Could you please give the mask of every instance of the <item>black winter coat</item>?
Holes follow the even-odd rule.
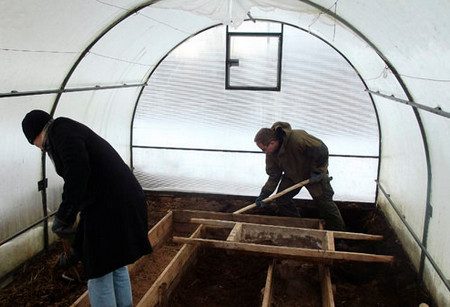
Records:
[[[129,168],[110,144],[84,125],[70,119],[61,117],[54,120],[48,129],[45,148],[54,163],[57,172],[64,180],[62,200],[56,215],[61,220],[70,224],[74,223],[80,211],[80,219],[74,244],[75,251],[79,254],[84,265],[86,274],[89,279],[102,276],[116,269],[134,262],[143,255],[151,252],[151,247],[147,235],[148,228],[146,203],[142,188]]]

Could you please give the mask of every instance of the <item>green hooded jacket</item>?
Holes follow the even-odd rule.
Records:
[[[278,150],[272,154],[266,154],[266,173],[270,176],[261,190],[273,193],[283,175],[296,183],[310,178],[311,172],[315,171],[326,172],[328,165],[328,149],[324,143],[319,139],[309,134],[303,130],[293,130],[288,122],[277,122],[272,125],[271,129],[275,131],[277,137],[281,144]]]

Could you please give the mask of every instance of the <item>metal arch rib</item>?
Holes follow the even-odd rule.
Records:
[[[392,72],[410,101],[415,101],[398,72],[393,65],[376,46],[376,45],[369,40],[364,34],[344,19],[332,11],[320,5],[309,0],[297,0],[313,7],[334,18],[347,27],[367,43],[381,58]],[[430,202],[431,194],[431,183],[432,179],[430,155],[426,134],[419,112],[415,106],[411,106],[417,120],[422,138],[427,166],[427,187],[426,206],[426,210],[422,240],[422,243],[426,248],[427,244],[428,233],[431,214],[431,206]],[[423,278],[425,254],[422,250],[419,272],[420,276]]]

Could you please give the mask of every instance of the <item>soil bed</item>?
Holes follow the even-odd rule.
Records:
[[[86,290],[86,286],[84,282],[72,282],[62,278],[62,274],[73,276],[72,272],[64,272],[56,268],[59,255],[64,250],[60,241],[50,246],[48,251],[41,253],[32,259],[16,272],[14,279],[9,285],[0,290],[0,306],[69,306]],[[80,269],[81,276],[83,275]]]
[[[276,262],[274,277],[274,288],[272,300],[273,306],[284,307],[322,307],[321,296],[321,288],[318,265],[292,260],[282,260]]]
[[[335,263],[331,268],[331,278],[336,290],[334,297],[336,306],[417,306],[422,302],[435,306],[426,290],[420,286],[417,275],[392,230],[378,210],[370,206],[351,203],[340,203],[339,206],[349,231],[384,235],[385,239],[380,242],[369,242],[345,241],[343,250],[392,255],[397,259],[392,265],[369,263]],[[179,286],[170,299],[170,306],[259,306],[268,266],[272,259],[244,254],[231,253],[216,249],[204,249],[200,253],[196,264],[184,275]],[[85,282],[70,282],[61,278],[61,272],[54,268],[63,246],[57,241],[48,251],[36,256],[14,274],[14,280],[0,291],[0,306],[70,306],[86,289]],[[320,287],[317,266],[305,263],[291,263],[287,260],[280,260],[274,273],[274,306],[320,306]],[[149,210],[149,228],[154,225],[171,209],[191,209],[224,212],[232,212],[253,202],[255,198],[177,194],[161,194],[153,193],[148,195],[147,201]],[[159,250],[155,251],[152,255],[142,258],[131,272],[134,302],[137,303],[179,249],[179,245],[168,242]],[[308,202],[297,201],[303,217],[317,217],[317,210]],[[223,240],[228,233],[217,231],[211,237]],[[253,210],[251,213],[264,214]]]
[[[168,306],[178,307],[187,306],[206,306],[211,307],[230,306],[257,306],[261,304],[261,290],[264,286],[268,267],[272,259],[261,257],[257,259],[251,255],[231,253],[220,250],[208,249],[204,249],[198,256],[197,263],[187,272],[172,296],[169,302]]]
[[[172,244],[168,243],[158,249],[150,255],[144,257],[137,261],[133,269],[130,270],[130,277],[132,285],[133,302],[136,303],[140,300],[176,254],[180,248],[180,245],[176,244]]]

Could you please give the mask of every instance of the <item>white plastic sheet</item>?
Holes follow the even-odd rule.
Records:
[[[329,147],[332,155],[378,156],[378,128],[373,105],[358,76],[348,64],[337,52],[321,41],[294,27],[284,26],[283,59],[281,91],[224,90],[225,71],[223,63],[225,56],[225,27],[217,27],[201,33],[176,49],[157,68],[144,91],[138,105],[133,130],[133,146],[167,147],[208,150],[258,151],[252,139],[260,127],[269,127],[274,121],[287,121],[296,129],[304,129],[324,140]],[[252,165],[254,159],[247,154],[231,153],[226,154],[176,151],[165,154],[152,150],[150,155],[143,150],[134,150],[135,169],[140,175],[140,181],[146,189],[252,195],[257,194],[266,179],[264,164]],[[339,158],[339,162],[338,200],[374,202],[375,181],[377,174],[377,159],[369,163],[363,159]],[[215,168],[227,168],[228,173],[235,168],[239,170],[220,179],[223,173]],[[272,69],[262,65],[258,68],[263,72]],[[251,53],[252,47],[247,46],[245,53]],[[330,169],[334,169],[333,158],[330,162]]]

